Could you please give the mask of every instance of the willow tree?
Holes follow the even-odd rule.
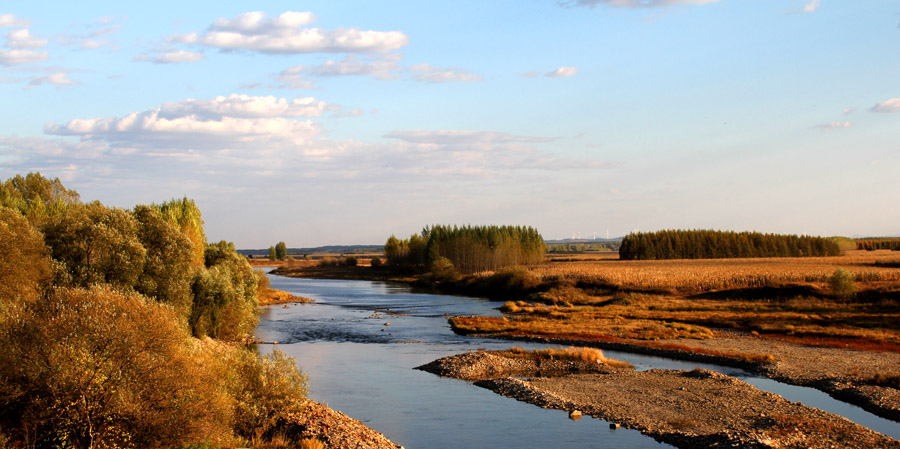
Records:
[[[203,265],[204,261],[204,250],[207,245],[206,238],[203,227],[204,223],[200,210],[192,199],[185,197],[181,199],[175,199],[161,204],[157,206],[165,219],[179,227],[181,231],[193,244],[193,251],[192,264],[198,267]]]
[[[11,303],[30,301],[37,299],[44,285],[50,282],[51,270],[49,251],[44,242],[43,235],[28,222],[18,211],[0,206],[0,254],[4,255],[0,259],[0,313]]]

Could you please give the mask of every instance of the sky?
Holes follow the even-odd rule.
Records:
[[[548,239],[609,237],[662,229],[711,229],[817,235],[873,236],[900,235],[900,5],[895,0],[645,0],[267,1],[45,2],[6,0],[0,8],[0,179],[36,171],[79,192],[82,199],[124,208],[185,197],[195,199],[203,214],[209,241],[231,240],[240,248],[266,248],[282,240],[290,247],[383,243],[392,233],[403,238],[431,224],[505,224],[534,226]]]

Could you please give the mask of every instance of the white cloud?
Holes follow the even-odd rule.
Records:
[[[22,65],[45,61],[48,59],[48,53],[45,51],[37,51],[22,49],[13,49],[9,50],[5,49],[0,49],[0,65]]]
[[[481,77],[473,74],[466,70],[451,67],[447,68],[440,68],[434,67],[427,63],[412,65],[409,69],[413,74],[413,79],[424,82],[432,83],[455,82],[473,82],[482,81]]]
[[[7,41],[5,45],[6,47],[16,49],[33,49],[40,48],[47,44],[47,40],[31,35],[28,29],[19,29],[7,33],[6,35]]]
[[[63,72],[54,72],[47,75],[33,78],[28,84],[28,86],[33,87],[45,84],[55,85],[60,87],[81,84],[74,81],[69,78],[67,73]]]
[[[399,139],[406,142],[411,143],[442,145],[466,145],[490,143],[518,143],[527,142],[531,143],[546,142],[554,140],[553,138],[530,136],[522,136],[493,131],[455,130],[439,130],[435,131],[416,129],[414,130],[398,130],[388,133],[383,137]]]
[[[900,97],[892,98],[878,103],[869,109],[873,112],[889,113],[892,112],[900,112]]]
[[[850,128],[853,126],[852,122],[846,121],[842,122],[838,121],[833,121],[825,124],[816,125],[815,128],[825,131],[840,129]]]
[[[305,79],[301,73],[303,72],[305,66],[299,65],[284,70],[272,76],[273,79],[282,83],[275,87],[281,88],[298,89],[313,89],[316,84]]]
[[[210,100],[187,99],[179,102],[165,103],[159,108],[160,116],[164,118],[175,118],[187,116],[191,116],[206,120],[218,120],[226,117],[241,118],[286,117],[319,117],[329,105],[312,97],[296,98],[292,100],[270,96],[253,96],[233,94],[227,97],[220,96]]]
[[[546,77],[561,78],[565,78],[574,76],[577,72],[577,68],[573,66],[562,66],[554,70],[545,74]]]
[[[803,6],[802,11],[804,13],[810,13],[814,12],[819,8],[820,4],[820,0],[811,0]]]
[[[302,71],[313,75],[326,77],[333,76],[371,76],[377,79],[385,80],[400,79],[402,70],[398,63],[402,59],[402,55],[398,54],[389,54],[370,61],[359,60],[353,55],[349,55],[341,61],[329,60],[318,66],[304,67]]]
[[[143,53],[134,58],[135,61],[146,61],[158,64],[187,63],[196,62],[205,58],[205,56],[201,53],[182,50],[175,50],[151,56]]]
[[[670,6],[679,5],[702,5],[716,2],[719,0],[576,0],[569,3],[575,6],[586,6],[592,8],[599,5],[603,5],[621,8],[649,8]]]
[[[410,38],[400,31],[381,31],[361,30],[357,28],[341,28],[329,31],[318,28],[300,28],[314,20],[314,16],[308,12],[296,12],[288,11],[274,18],[267,18],[263,12],[248,12],[231,19],[219,18],[203,33],[195,32],[171,37],[172,41],[185,44],[196,44],[228,50],[245,50],[275,54],[289,54],[327,52],[386,52],[406,46]]]
[[[186,150],[247,151],[253,153],[290,149],[307,144],[320,132],[317,124],[308,120],[297,120],[292,117],[319,115],[325,104],[308,98],[290,100],[271,97],[251,97],[243,95],[232,95],[211,100],[188,100],[165,104],[155,109],[132,113],[122,117],[75,119],[63,125],[48,123],[45,127],[46,134],[81,137],[85,141],[104,141],[113,148],[130,148],[153,149],[152,155],[183,154]],[[246,162],[247,157],[231,153],[230,158]]]
[[[856,111],[857,108],[855,107],[845,107],[842,112],[843,112],[844,115],[848,115]]]
[[[29,26],[30,22],[26,20],[17,19],[14,14],[8,13],[4,14],[0,14],[0,28],[21,27],[25,27]]]

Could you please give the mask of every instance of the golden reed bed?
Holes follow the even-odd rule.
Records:
[[[827,277],[840,267],[854,274],[858,282],[873,284],[900,282],[900,252],[883,250],[875,251],[861,251],[855,250],[838,257],[800,258],[718,259],[642,261],[622,261],[610,256],[558,256],[541,265],[531,266],[530,271],[540,278],[564,278],[599,285],[613,285],[626,288],[649,290],[674,290],[680,292],[699,292],[801,283],[825,283]]]

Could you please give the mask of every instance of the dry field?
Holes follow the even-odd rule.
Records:
[[[842,268],[854,274],[858,282],[872,285],[887,284],[900,282],[900,251],[849,251],[846,255],[835,257],[807,258],[781,258],[690,260],[622,261],[613,256],[556,256],[547,263],[532,267],[531,271],[542,279],[568,279],[588,285],[611,286],[633,290],[692,293],[803,283],[825,285],[827,276]]]
[[[581,339],[627,339],[631,340],[710,339],[724,328],[807,344],[900,352],[900,252],[882,251],[853,251],[841,257],[707,260],[623,261],[612,258],[562,257],[528,269],[534,280],[550,287],[526,297],[509,297],[503,308],[504,318],[472,317],[453,318],[452,325],[461,332],[488,332],[538,336],[566,336]],[[858,294],[852,298],[833,295],[828,278],[839,268],[853,273]]]

